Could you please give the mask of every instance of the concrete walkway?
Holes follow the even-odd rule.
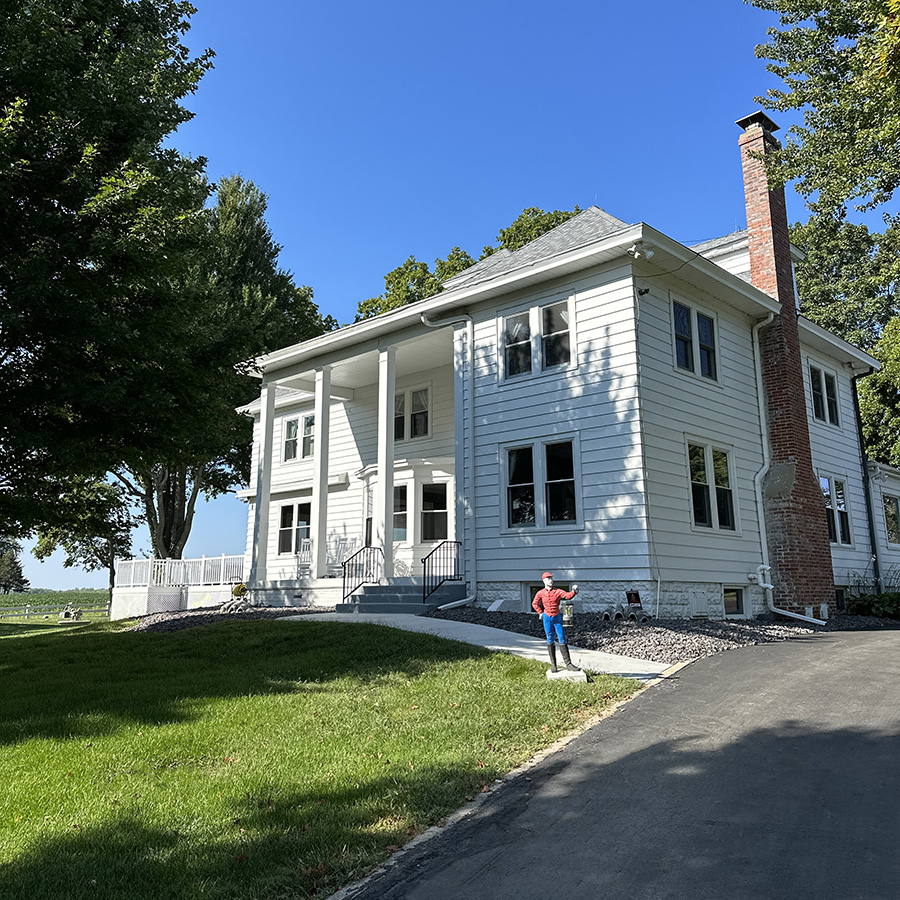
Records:
[[[425,633],[545,662],[548,662],[547,643],[541,639],[480,625],[412,615],[324,613],[285,617],[285,621],[322,621],[378,624],[410,631]],[[645,682],[658,678],[671,665],[597,651],[581,649],[570,645],[570,652],[573,662],[583,669],[638,679]]]

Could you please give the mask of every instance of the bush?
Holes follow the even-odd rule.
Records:
[[[848,613],[856,615],[868,615],[885,618],[900,619],[900,592],[889,592],[881,594],[862,594],[857,597],[850,598],[848,602]]]

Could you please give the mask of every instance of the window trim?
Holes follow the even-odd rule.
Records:
[[[734,447],[726,443],[685,433],[684,441],[687,487],[687,510],[692,531],[696,533],[730,536],[741,536],[741,527],[740,506],[735,469]],[[695,518],[690,446],[701,446],[704,451],[704,464],[707,480],[708,498],[711,522],[709,526],[696,524]],[[717,451],[725,454],[727,463],[732,512],[734,528],[722,527],[719,522],[719,515],[715,481],[713,453]],[[712,482],[709,481],[709,473],[713,473]]]
[[[850,506],[848,486],[848,480],[846,476],[841,474],[824,472],[820,470],[817,474],[819,481],[820,491],[822,486],[820,482],[828,480],[829,484],[830,497],[835,498],[837,493],[835,484],[839,483],[843,486],[845,510],[839,510],[834,505],[833,498],[829,506],[823,491],[823,506],[826,516],[826,523],[831,524],[828,515],[828,511],[845,513],[846,519],[846,528],[849,541],[843,541],[842,536],[842,523],[838,516],[833,517],[835,537],[832,541],[830,528],[828,533],[830,546],[841,548],[850,548],[854,546],[853,533],[853,523],[850,514]]]
[[[898,523],[900,526],[900,496],[882,492],[882,509],[884,517],[885,532],[887,544],[896,547],[900,546],[900,540],[894,542],[891,538],[891,535],[887,520],[887,507],[888,501],[892,501],[894,505]]]
[[[437,545],[447,540],[451,540],[451,536],[454,532],[454,525],[451,515],[451,509],[454,499],[450,481],[442,478],[435,479],[432,475],[428,480],[417,481],[416,499],[416,511],[415,509],[418,544],[423,545]],[[424,534],[424,515],[432,515],[436,513],[443,513],[446,521],[446,537],[425,539]],[[424,491],[426,487],[434,487],[441,486],[445,489],[445,510],[424,510]]]
[[[500,533],[511,535],[551,533],[562,531],[583,531],[585,527],[584,498],[581,465],[580,438],[577,432],[545,435],[526,440],[512,441],[498,444],[498,453],[500,497]],[[572,453],[576,519],[552,523],[548,521],[547,497],[546,446],[561,443],[572,443]],[[533,525],[509,525],[508,451],[531,448],[533,469],[535,504],[535,521]]]
[[[315,430],[315,413],[296,413],[282,418],[282,426],[281,447],[282,451],[281,462],[291,464],[312,458],[313,454]],[[294,438],[287,438],[288,425],[293,422],[297,428]],[[289,439],[294,445],[294,455],[287,457],[287,446]],[[311,434],[305,434],[306,422],[311,422]],[[305,452],[307,441],[311,441],[309,454]]]
[[[497,319],[498,379],[500,384],[512,383],[533,378],[550,377],[561,372],[567,372],[577,368],[578,362],[575,305],[575,294],[566,292],[548,295],[498,311]],[[550,366],[544,366],[543,309],[566,303],[568,317],[569,353],[569,362]],[[531,370],[511,375],[507,373],[507,347],[505,340],[507,319],[528,313]]]
[[[669,310],[669,321],[672,346],[672,360],[673,370],[681,374],[698,379],[704,383],[722,386],[721,374],[720,325],[718,314],[681,297],[670,295]],[[690,316],[691,336],[691,368],[683,367],[678,364],[678,343],[685,338],[676,332],[675,315],[676,304],[688,310]],[[702,370],[702,360],[699,321],[700,316],[710,320],[713,328],[713,342],[712,346],[714,375],[703,375]]]
[[[838,428],[841,428],[840,397],[839,379],[836,372],[813,360],[807,359],[806,374],[809,385],[809,404],[811,417],[818,422]],[[814,381],[813,371],[818,373],[818,383],[820,398],[822,405],[822,416],[818,415],[816,409],[816,385]],[[832,379],[834,384],[834,415],[832,418],[831,399],[828,394],[828,379]]]
[[[300,551],[300,544],[304,538],[297,536],[300,530],[299,519],[299,509],[303,506],[310,507],[310,519],[306,525],[306,538],[311,537],[311,500],[298,500],[279,504],[278,525],[276,543],[276,557],[296,556]],[[281,550],[283,532],[289,532],[291,536],[291,550]],[[284,510],[291,510],[291,520],[290,525],[284,526]]]
[[[404,443],[426,440],[433,437],[434,414],[434,394],[431,382],[395,389],[394,395],[395,413],[393,419],[394,425],[395,443]],[[412,395],[423,390],[427,393],[427,416],[428,428],[425,434],[412,436],[412,423],[413,419],[412,402]],[[396,401],[401,395],[404,399],[403,422],[404,437],[396,437]]]

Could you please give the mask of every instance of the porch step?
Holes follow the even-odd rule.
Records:
[[[463,599],[466,595],[465,583],[461,582],[446,582],[423,603],[421,584],[395,582],[387,585],[363,585],[355,594],[336,606],[336,612],[353,613],[406,614],[421,615],[431,611],[444,604]]]

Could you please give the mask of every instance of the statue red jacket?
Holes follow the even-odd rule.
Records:
[[[543,588],[536,594],[532,604],[533,608],[536,612],[541,612],[545,613],[549,616],[554,616],[559,614],[560,600],[572,600],[575,595],[574,591],[568,592],[555,588]]]

